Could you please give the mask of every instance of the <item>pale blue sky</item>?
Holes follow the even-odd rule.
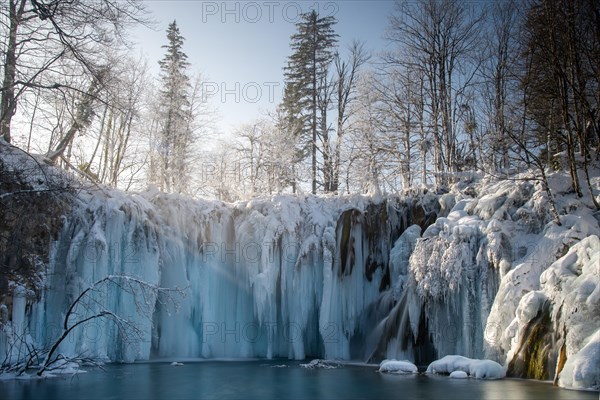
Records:
[[[135,35],[141,49],[154,71],[158,71],[158,60],[165,54],[161,46],[167,42],[165,31],[169,23],[175,19],[185,40],[184,49],[191,63],[193,72],[201,72],[207,80],[206,89],[214,93],[213,104],[219,111],[220,119],[216,126],[226,133],[240,124],[259,117],[261,112],[274,109],[280,100],[283,87],[283,68],[290,53],[289,44],[291,35],[295,30],[294,22],[298,21],[298,13],[317,9],[321,15],[334,15],[338,22],[334,29],[340,36],[340,47],[345,47],[355,39],[365,40],[367,49],[381,51],[387,43],[382,39],[387,23],[387,17],[393,9],[394,2],[390,0],[378,1],[225,1],[173,0],[146,0],[146,4],[157,22],[157,31],[138,29]]]

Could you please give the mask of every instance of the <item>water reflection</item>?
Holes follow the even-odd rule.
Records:
[[[277,368],[283,362],[206,362],[188,363],[177,368],[166,363],[155,363],[108,366],[105,372],[98,370],[72,377],[29,381],[0,381],[0,391],[3,399],[123,399],[278,399],[282,398],[299,399],[363,399],[367,398],[386,399],[418,398],[453,399],[521,399],[525,398],[562,399],[598,399],[597,393],[562,390],[545,383],[520,380],[483,381],[470,379],[454,380],[446,377],[417,375],[401,376],[378,374],[373,367],[346,366],[340,369],[322,370],[307,370],[299,367],[299,363],[285,362],[287,368]]]

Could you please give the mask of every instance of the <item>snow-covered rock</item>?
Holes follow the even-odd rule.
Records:
[[[594,234],[583,239],[571,247],[565,255],[556,261],[539,276],[539,289],[528,293],[520,299],[515,317],[507,329],[506,335],[512,338],[508,361],[517,362],[522,355],[519,351],[528,337],[524,336],[535,327],[534,323],[544,323],[540,319],[534,320],[540,313],[547,312],[552,325],[545,328],[557,344],[556,351],[543,353],[546,358],[545,363],[549,366],[547,379],[554,379],[560,386],[579,389],[591,389],[598,390],[600,386],[600,321],[598,317],[600,310],[600,239]]]
[[[406,360],[399,361],[397,360],[385,360],[380,363],[379,372],[387,373],[400,374],[414,374],[418,373],[418,368],[412,363]]]
[[[578,351],[571,355],[567,360],[559,376],[559,385],[564,387],[578,389],[595,390],[600,391],[600,329],[588,338],[588,343]]]
[[[466,357],[455,355],[449,355],[431,363],[428,367],[426,371],[427,374],[451,374],[456,371],[460,371],[476,379],[500,379],[506,377],[506,369],[499,364],[491,360],[487,360],[471,359]]]

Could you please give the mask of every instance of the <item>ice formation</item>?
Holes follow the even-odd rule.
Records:
[[[598,267],[600,227],[591,207],[567,192],[556,192],[561,217],[560,226],[548,216],[546,191],[525,179],[513,181],[482,181],[454,187],[448,194],[419,193],[403,196],[348,196],[344,197],[278,196],[233,204],[187,198],[150,191],[133,195],[106,189],[80,190],[58,236],[51,244],[45,274],[45,288],[37,299],[18,285],[13,286],[10,304],[1,304],[0,357],[10,362],[24,355],[23,346],[48,347],[62,331],[65,313],[72,301],[91,284],[109,275],[134,277],[160,287],[181,289],[185,294],[174,307],[160,294],[147,293],[141,299],[115,287],[94,291],[94,306],[110,310],[136,329],[133,336],[108,319],[94,319],[74,329],[60,347],[61,354],[111,361],[130,361],[157,358],[312,358],[368,361],[392,360],[386,368],[425,364],[448,355],[463,355],[443,365],[447,374],[459,370],[479,378],[500,376],[499,362],[514,376],[530,377],[534,359],[524,353],[525,344],[551,340],[551,345],[535,354],[544,363],[540,379],[555,379],[560,386],[597,389],[600,358],[600,289]],[[550,176],[552,182],[559,182],[567,176]],[[76,317],[84,318],[86,310],[81,308]],[[436,371],[443,369],[438,361]]]
[[[417,219],[434,218],[436,210],[426,210],[413,198],[402,200],[391,198],[375,203],[365,197],[321,199],[310,197],[281,196],[232,205],[214,201],[198,201],[152,192],[129,196],[116,191],[79,193],[78,202],[51,248],[46,287],[41,299],[30,304],[25,313],[25,298],[14,293],[12,326],[26,326],[39,347],[46,347],[61,330],[65,311],[74,298],[94,282],[108,275],[127,275],[161,287],[182,289],[186,294],[178,302],[177,310],[162,305],[159,298],[144,298],[151,313],[139,314],[138,299],[113,287],[98,293],[95,302],[128,320],[139,329],[141,337],[125,335],[110,319],[96,319],[75,329],[60,347],[62,353],[108,360],[129,361],[159,357],[250,358],[254,357],[303,359],[312,356],[334,359],[361,358],[364,351],[352,341],[371,328],[361,324],[361,315],[390,286],[389,255],[394,238]]]

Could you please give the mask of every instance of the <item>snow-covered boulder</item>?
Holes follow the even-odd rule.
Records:
[[[461,371],[477,379],[500,379],[506,377],[506,372],[505,368],[496,362],[491,360],[486,360],[472,359],[457,355],[449,355],[431,363],[428,367],[426,371],[427,374],[451,374],[457,371]]]
[[[379,372],[387,373],[400,374],[414,374],[418,373],[418,368],[412,363],[406,360],[399,361],[397,360],[383,360],[380,364]]]
[[[466,372],[456,370],[458,371],[452,371],[454,372],[450,373],[449,377],[453,379],[464,379],[468,378],[468,374]]]

